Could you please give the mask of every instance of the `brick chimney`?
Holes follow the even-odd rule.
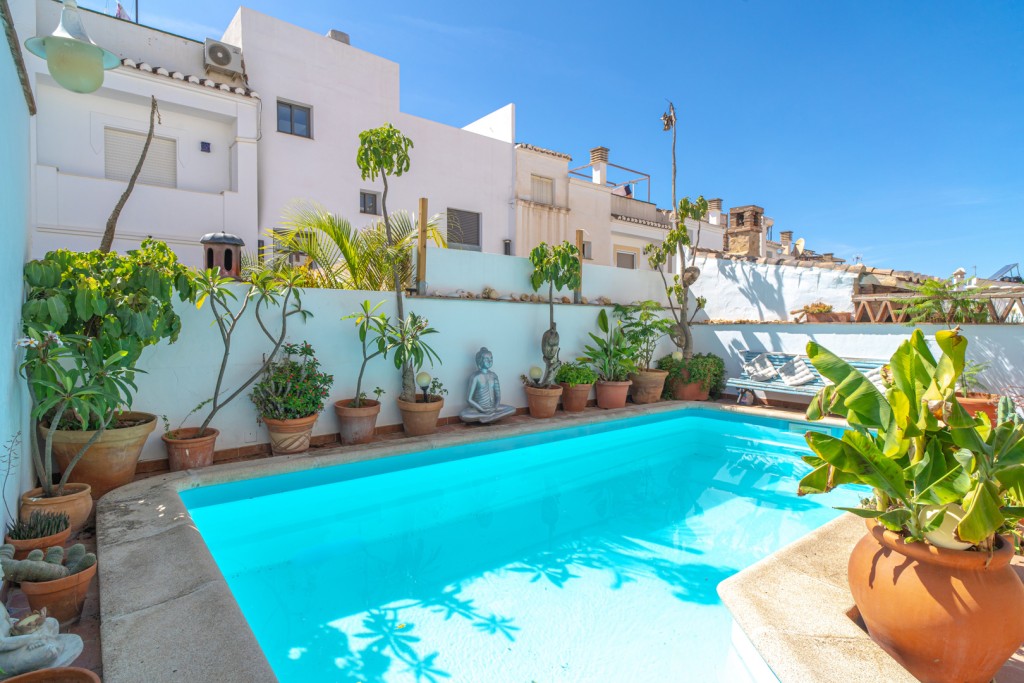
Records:
[[[590,155],[593,177],[593,182],[602,186],[606,185],[608,178],[607,167],[609,156],[609,149],[600,145],[590,150]]]
[[[730,216],[729,225],[725,234],[725,249],[727,253],[753,257],[761,257],[764,237],[764,209],[755,205],[744,206],[731,208],[729,212]]]
[[[789,254],[791,251],[794,231],[780,231],[780,243],[784,252],[782,253]]]

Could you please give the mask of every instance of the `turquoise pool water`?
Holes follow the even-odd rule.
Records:
[[[184,501],[280,681],[543,683],[558,681],[737,681],[741,674],[729,665],[731,617],[715,593],[719,582],[838,515],[830,506],[855,504],[855,491],[800,499],[793,492],[807,466],[799,460],[806,425],[705,410],[687,410],[265,478],[183,491]]]

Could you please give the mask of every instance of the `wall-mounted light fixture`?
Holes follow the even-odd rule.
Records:
[[[504,251],[504,255],[512,255],[512,239],[504,239],[503,241]]]
[[[102,85],[105,71],[116,67],[121,63],[117,55],[95,44],[89,37],[82,23],[76,0],[64,0],[59,26],[49,35],[32,37],[25,41],[25,47],[33,54],[46,60],[49,72],[56,82],[68,90],[79,93],[92,93]]]

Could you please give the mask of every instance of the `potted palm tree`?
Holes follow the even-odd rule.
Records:
[[[378,356],[386,356],[389,350],[389,330],[391,323],[387,316],[378,312],[383,302],[373,305],[368,301],[364,301],[359,312],[346,316],[342,320],[354,319],[361,348],[362,360],[357,378],[355,397],[336,402],[334,407],[340,423],[340,440],[342,444],[350,445],[370,442],[375,434],[376,421],[380,411],[380,398],[384,391],[378,387],[374,392],[376,399],[368,399],[362,389],[362,384],[365,370],[369,361]]]
[[[53,408],[38,417],[41,439],[49,439],[52,455],[62,471],[71,472],[68,483],[88,485],[94,499],[133,480],[142,448],[156,424],[156,415],[130,410],[136,391],[134,376],[142,350],[163,340],[176,341],[182,324],[172,304],[175,293],[181,301],[194,299],[194,284],[189,270],[180,264],[172,251],[162,241],[144,240],[139,248],[122,255],[103,251],[77,252],[59,249],[25,265],[26,300],[21,311],[26,335],[31,328],[38,335],[50,331],[82,358],[121,356],[113,373],[108,375],[98,362],[85,363],[80,385],[95,384],[113,399],[102,413],[84,414],[72,405],[55,421]],[[38,406],[52,396],[52,392],[35,380],[52,381],[52,368],[37,365],[33,371],[41,373],[40,377],[29,377],[32,401]],[[35,351],[26,347],[30,357]]]
[[[220,335],[223,351],[212,397],[198,406],[196,411],[209,403],[210,409],[200,427],[181,427],[167,430],[161,437],[167,449],[170,471],[209,466],[213,463],[215,446],[219,430],[209,427],[215,416],[228,404],[258,379],[273,362],[286,337],[289,318],[298,314],[304,319],[313,315],[301,305],[301,290],[297,287],[301,277],[297,272],[283,273],[264,271],[251,273],[234,311],[231,310],[231,303],[238,300],[233,279],[221,276],[219,269],[208,269],[195,280],[198,292],[197,308],[209,303],[215,326]],[[271,344],[271,349],[258,369],[230,393],[223,383],[238,324],[251,305],[261,331]],[[276,333],[271,331],[265,318],[273,307],[277,312],[278,324]]]
[[[648,300],[638,304],[626,306],[616,305],[613,312],[621,322],[621,330],[628,344],[633,350],[638,368],[627,376],[632,383],[630,390],[634,403],[643,404],[657,402],[661,399],[668,372],[659,368],[652,368],[653,357],[659,341],[669,333],[672,328],[672,321],[661,316],[662,307],[656,301]]]
[[[251,398],[263,423],[268,427],[272,453],[276,455],[301,453],[308,450],[312,431],[333,383],[333,376],[321,371],[319,362],[311,345],[305,341],[300,344],[285,344],[281,347],[283,357],[267,366],[262,377],[254,384]]]
[[[598,314],[597,325],[603,336],[589,333],[594,344],[585,346],[585,355],[577,359],[590,365],[599,377],[595,388],[598,407],[606,409],[621,408],[625,406],[629,388],[632,383],[629,379],[629,374],[637,369],[633,357],[635,353],[622,331],[620,322],[611,324],[606,310],[602,308]]]
[[[1024,586],[1009,563],[1015,551],[1011,533],[1024,511],[1020,506],[1019,487],[1024,478],[1024,427],[1009,420],[994,426],[986,415],[970,416],[956,397],[956,383],[964,368],[967,342],[958,329],[939,331],[934,338],[942,354],[936,359],[919,329],[901,344],[882,373],[887,388],[883,394],[860,372],[813,341],[807,344],[807,356],[829,384],[816,395],[806,414],[813,421],[832,413],[846,419],[849,427],[840,437],[809,430],[805,437],[814,455],[803,458],[814,469],[800,482],[799,494],[823,493],[841,484],[869,486],[874,494],[864,507],[848,510],[866,519],[868,531],[852,551],[848,568],[850,591],[872,638],[920,680],[989,681],[1024,640]]]

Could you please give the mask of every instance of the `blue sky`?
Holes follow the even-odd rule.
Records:
[[[459,127],[512,101],[517,105],[517,140],[570,153],[581,166],[591,146],[608,146],[612,162],[651,173],[653,199],[666,208],[670,203],[670,146],[659,119],[669,98],[679,109],[679,194],[723,198],[725,207],[756,203],[775,219],[776,231],[791,229],[813,249],[849,258],[860,254],[869,265],[947,275],[960,266],[985,277],[1006,263],[1024,260],[1024,4],[1013,0],[978,2],[907,0],[706,0],[699,2],[541,2],[530,0],[500,4],[461,0],[354,2],[349,0],[251,1],[249,6],[323,34],[332,27],[351,33],[352,45],[399,62],[402,75],[402,110]],[[235,12],[237,0],[140,0],[141,22],[195,38],[218,37]],[[102,10],[113,6],[112,0],[79,0],[82,6]]]

